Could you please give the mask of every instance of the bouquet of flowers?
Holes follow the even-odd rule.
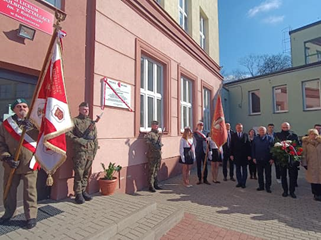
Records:
[[[285,140],[287,141],[276,142],[272,148],[271,147],[271,152],[273,156],[281,166],[286,166],[290,165],[291,166],[296,165],[298,166],[301,160],[302,156],[303,148],[298,146],[296,142],[289,140]]]

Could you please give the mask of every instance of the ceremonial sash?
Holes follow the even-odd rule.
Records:
[[[18,143],[21,137],[22,131],[17,124],[12,118],[13,117],[8,117],[3,123],[3,125],[7,131]],[[25,133],[24,139],[22,145],[24,147],[30,151],[34,154],[36,150],[37,142],[31,138],[28,134]],[[40,166],[39,165],[36,161],[35,157],[33,156],[30,162],[29,167],[34,170],[39,169]]]
[[[199,136],[205,140],[206,140],[206,138],[205,134],[204,134],[198,130],[196,132]]]

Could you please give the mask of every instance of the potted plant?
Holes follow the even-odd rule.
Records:
[[[114,173],[117,172],[119,172],[122,168],[119,164],[117,167],[115,163],[109,163],[109,165],[107,169],[104,164],[105,163],[101,163],[103,170],[103,177],[99,179],[99,184],[102,196],[103,195],[109,195],[113,194],[116,188],[117,184],[117,177],[114,177]]]

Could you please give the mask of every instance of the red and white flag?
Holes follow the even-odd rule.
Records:
[[[211,137],[212,139],[216,144],[218,148],[219,149],[227,140],[227,131],[225,123],[224,113],[221,100],[221,96],[219,94],[216,103],[216,105],[212,122],[211,131]]]
[[[37,148],[35,154],[37,160],[41,166],[47,173],[52,175],[56,170],[66,159],[66,145],[65,132],[69,131],[73,126],[73,122],[70,113],[66,95],[63,70],[61,48],[61,39],[66,33],[59,31],[53,47],[51,59],[50,57],[45,71],[45,75],[41,83],[35,99],[34,105],[30,115],[30,119],[36,126],[39,130],[39,134]]]

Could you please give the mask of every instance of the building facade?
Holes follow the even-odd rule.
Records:
[[[274,73],[235,81],[224,84],[226,91],[226,96],[229,100],[229,108],[230,120],[233,128],[237,122],[242,122],[246,131],[262,125],[265,126],[270,123],[274,123],[276,131],[280,131],[282,123],[286,121],[290,123],[294,131],[298,134],[302,136],[306,134],[308,129],[313,128],[314,124],[320,123],[321,101],[320,77],[321,73],[321,63],[317,57],[320,44],[318,39],[321,39],[320,29],[321,21],[295,30],[290,32],[291,40],[291,50],[293,67]]]
[[[144,134],[150,130],[150,120],[158,120],[163,131],[163,158],[159,179],[165,179],[180,172],[178,163],[180,132],[187,126],[194,128],[198,120],[204,120],[207,129],[210,129],[210,120],[213,113],[213,103],[214,97],[223,79],[219,72],[218,55],[217,1],[214,1],[214,11],[210,12],[209,0],[195,8],[189,5],[192,1],[186,1],[193,13],[195,21],[191,26],[200,25],[202,12],[207,19],[208,35],[213,27],[215,41],[205,40],[206,49],[202,49],[200,40],[193,31],[187,32],[178,24],[178,20],[166,12],[174,11],[169,2],[177,2],[176,16],[179,16],[180,1],[167,1],[161,2],[140,0],[134,1],[126,0],[116,1],[112,0],[80,1],[73,5],[70,1],[58,0],[30,0],[23,2],[31,3],[52,14],[58,8],[67,13],[67,19],[60,24],[67,33],[64,42],[64,69],[67,93],[72,116],[77,116],[79,103],[83,101],[90,102],[92,118],[104,112],[102,119],[97,124],[99,149],[93,165],[88,190],[93,193],[99,190],[97,181],[102,170],[100,163],[114,162],[123,166],[120,176],[119,187],[121,192],[133,192],[146,186],[147,180]],[[17,32],[20,22],[0,13],[1,29],[5,34],[0,36],[1,44],[0,71],[0,85],[1,97],[0,101],[1,117],[12,113],[8,112],[9,105],[16,97],[23,97],[30,101],[50,39],[50,34],[37,30],[33,41],[17,37]],[[68,146],[68,159],[58,170],[54,176],[54,184],[50,194],[52,199],[61,199],[73,193],[72,148]],[[119,100],[116,94],[108,94],[106,83],[115,83],[120,87],[126,87],[126,93],[120,96],[125,99],[126,104],[116,104]]]

